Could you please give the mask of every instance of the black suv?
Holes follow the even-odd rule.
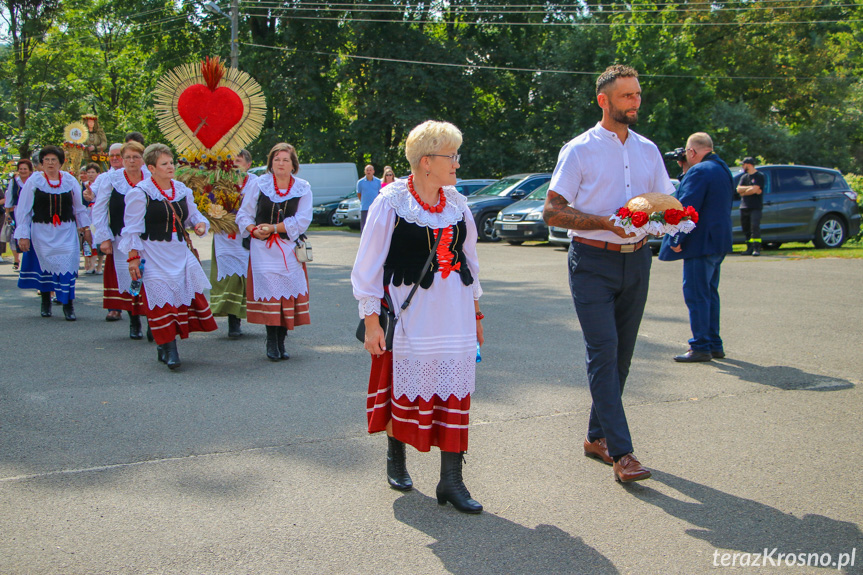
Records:
[[[761,225],[762,243],[767,249],[776,249],[786,242],[812,242],[818,248],[837,248],[860,231],[861,215],[856,200],[856,196],[838,170],[819,167],[795,165],[765,165],[756,168],[765,176],[765,188],[763,192],[763,208]],[[741,227],[739,214],[740,196],[735,192],[731,211],[734,243],[745,243],[745,235]],[[658,252],[661,240],[651,239],[648,243],[654,253]],[[735,191],[744,173],[738,170],[734,175],[734,185]]]
[[[506,177],[480,190],[467,198],[467,203],[475,220],[480,240],[496,242],[500,240],[494,228],[494,222],[499,211],[526,196],[537,188],[551,179],[551,173],[534,173],[532,174],[519,174]]]

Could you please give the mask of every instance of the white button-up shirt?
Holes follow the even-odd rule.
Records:
[[[574,138],[561,149],[552,177],[549,189],[565,198],[571,207],[583,213],[610,217],[631,198],[649,192],[672,194],[674,188],[666,171],[660,151],[653,142],[631,130],[623,144],[615,133],[604,128],[598,123],[595,127]],[[568,235],[614,243],[633,243],[607,230],[569,230]]]

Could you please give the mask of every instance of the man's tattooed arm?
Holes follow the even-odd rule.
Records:
[[[622,237],[630,237],[625,231],[611,222],[608,217],[584,213],[569,206],[566,199],[553,191],[549,190],[545,202],[543,213],[543,218],[548,225],[575,230],[609,230]]]

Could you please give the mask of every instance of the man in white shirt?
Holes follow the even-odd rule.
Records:
[[[661,153],[654,143],[629,129],[637,120],[642,95],[637,73],[632,67],[616,65],[606,69],[596,82],[597,103],[602,109],[602,119],[596,126],[567,143],[561,150],[551,181],[544,209],[544,219],[550,225],[567,228],[572,239],[568,260],[571,290],[586,346],[587,374],[593,402],[584,449],[585,455],[612,465],[614,479],[624,482],[646,479],[651,475],[635,457],[621,398],[647,297],[652,253],[645,247],[646,238],[638,242],[608,218],[631,198],[649,192],[672,193],[673,187],[665,169]]]

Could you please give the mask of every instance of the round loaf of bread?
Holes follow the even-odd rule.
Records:
[[[670,195],[652,192],[649,192],[632,198],[626,203],[626,207],[633,212],[641,211],[650,215],[656,212],[663,212],[668,209],[673,209],[682,210],[683,206],[677,199]]]

